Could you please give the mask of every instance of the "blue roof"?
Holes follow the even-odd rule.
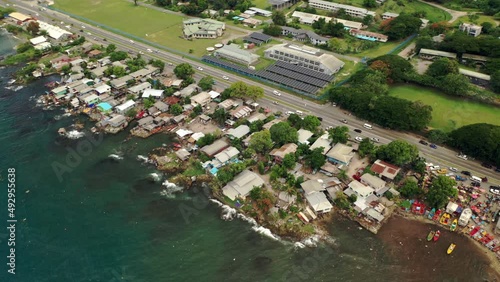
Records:
[[[107,111],[112,109],[112,107],[109,103],[103,102],[101,104],[100,102],[97,106],[102,109],[102,110]]]

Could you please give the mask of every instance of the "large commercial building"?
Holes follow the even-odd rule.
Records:
[[[358,22],[345,20],[341,19],[318,15],[304,12],[294,11],[292,15],[292,18],[296,18],[298,19],[300,23],[305,24],[311,25],[322,18],[324,19],[326,23],[332,21],[335,23],[341,23],[346,27],[351,28],[360,29],[363,27],[362,23]]]
[[[222,36],[225,29],[225,23],[210,19],[204,19],[194,18],[196,19],[191,19],[183,21],[183,34],[185,38],[209,38],[213,39]]]
[[[343,62],[332,55],[321,52],[319,49],[313,48],[306,46],[299,46],[291,44],[278,44],[280,45],[275,45],[265,51],[265,57],[286,62],[305,68],[330,75],[337,73],[344,65],[344,62]]]
[[[367,10],[367,9],[355,7],[353,6],[335,3],[321,0],[310,0],[308,5],[314,8],[325,10],[336,12],[340,10],[340,9],[344,9],[347,14],[352,16],[355,17],[363,18],[368,15],[375,17],[375,12]]]
[[[247,65],[247,66],[254,63],[258,61],[259,57],[259,56],[248,51],[243,49],[240,49],[238,45],[234,44],[229,44],[231,45],[226,45],[219,49],[218,49],[214,52],[214,56],[220,57],[231,61]]]

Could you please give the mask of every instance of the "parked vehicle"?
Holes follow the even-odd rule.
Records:
[[[481,183],[480,185],[480,182],[477,182],[473,181],[472,183],[471,181],[471,186],[476,187],[480,187]]]
[[[455,178],[456,181],[466,181],[466,178],[463,177],[459,175],[456,175]]]
[[[488,179],[485,175],[481,180],[482,182],[487,183],[488,181]]]
[[[455,172],[459,171],[456,169],[458,168],[453,167],[449,167],[449,170]]]
[[[364,139],[363,138],[359,136],[356,136],[355,139],[355,141],[360,142]]]
[[[482,163],[481,165],[486,168],[490,169],[494,167],[490,164],[488,163]]]
[[[479,183],[483,180],[479,177],[475,176],[471,176],[470,179],[472,181],[479,182]]]
[[[354,129],[354,132],[361,133],[362,133],[362,130],[358,129]]]
[[[423,145],[427,146],[429,143],[424,140],[420,140],[419,143]]]
[[[489,191],[494,194],[497,195],[499,195],[500,197],[500,187],[490,186],[490,187]]]
[[[346,124],[348,123],[346,119],[339,120],[343,123]]]
[[[446,174],[448,172],[446,168],[440,168],[442,169],[438,169],[437,172],[439,174]]]
[[[376,143],[379,143],[380,142],[379,138],[373,137],[371,138],[370,139],[370,140]]]
[[[437,149],[437,145],[435,144],[430,144],[429,146],[434,149]]]
[[[368,129],[372,129],[372,126],[369,124],[365,123],[363,126],[363,127]]]
[[[461,171],[462,174],[467,176],[471,176],[471,172],[467,171]]]

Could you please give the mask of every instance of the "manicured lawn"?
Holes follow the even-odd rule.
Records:
[[[217,39],[195,39],[192,41],[188,41],[182,38],[182,21],[184,17],[178,15],[163,13],[157,10],[152,9],[140,6],[135,6],[127,1],[119,0],[108,0],[104,1],[88,0],[57,0],[55,4],[55,8],[71,13],[102,24],[113,29],[117,29],[121,31],[184,53],[188,53],[189,48],[194,50],[192,55],[200,57],[205,53],[205,48],[221,42],[235,36],[241,36],[244,34],[237,31],[231,30],[226,30],[225,35]]]
[[[375,47],[356,54],[352,54],[352,56],[363,58],[364,57],[375,58],[379,56],[384,55],[386,54],[399,45],[402,41],[398,41],[396,42],[377,43],[379,45]]]
[[[418,11],[425,11],[426,13],[425,18],[433,22],[446,21],[451,20],[451,15],[447,12],[436,7],[414,0],[410,2],[403,0],[404,6],[399,6],[395,0],[387,0],[378,10],[377,8],[377,13],[381,14],[384,12],[390,12],[399,13],[403,12],[410,13]]]
[[[269,0],[252,0],[251,2],[258,8],[265,9],[271,6],[268,1]],[[245,11],[240,11],[243,12]]]
[[[448,132],[465,125],[477,123],[487,123],[500,125],[500,109],[493,106],[461,99],[450,97],[432,89],[409,85],[390,87],[389,95],[414,101],[419,100],[423,103],[432,106],[433,110],[430,127],[440,129]]]
[[[498,21],[497,21],[492,17],[490,16],[480,15],[478,19],[475,22],[480,25],[485,22],[489,22],[493,24],[494,26],[498,26]],[[462,22],[470,23],[471,22],[468,17],[469,16],[462,16],[452,23],[457,26]]]

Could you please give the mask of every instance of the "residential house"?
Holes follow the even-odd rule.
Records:
[[[282,29],[282,35],[286,36],[290,35],[296,40],[302,42],[309,42],[315,45],[320,45],[329,43],[329,39],[321,36],[312,31],[303,29],[296,29],[292,27],[283,26]]]
[[[95,87],[94,91],[99,95],[101,95],[107,93],[111,91],[111,87],[109,85],[105,84],[102,84],[100,85],[96,87]]]
[[[379,197],[381,197],[389,188],[386,184],[386,182],[378,177],[370,174],[366,173],[361,176],[361,181],[362,183],[371,187],[374,189],[374,194]]]
[[[300,184],[305,194],[306,195],[318,192],[322,192],[326,190],[321,183],[317,180],[311,180],[313,179],[309,180],[308,180]]]
[[[138,121],[138,126],[142,127],[146,127],[145,126],[153,123],[154,119],[153,117],[149,116],[144,118],[143,118],[139,120]]]
[[[46,37],[42,35],[42,36],[35,37],[29,40],[31,44],[35,46],[39,44],[43,43],[47,41],[47,38]]]
[[[385,217],[379,212],[376,210],[372,208],[369,208],[366,212],[366,214],[368,218],[380,223],[381,222],[383,221]]]
[[[112,108],[113,108],[109,103],[105,102],[102,102],[98,104],[97,107],[100,112],[104,114],[108,114],[112,112]]]
[[[266,119],[267,118],[265,114],[256,112],[247,119],[249,123],[252,123],[258,121],[262,121]]]
[[[374,189],[372,187],[368,186],[367,186],[356,180],[354,180],[349,183],[348,188],[343,192],[348,196],[349,196],[353,193],[359,198],[367,198],[374,193]]]
[[[336,144],[336,145],[332,147],[332,149],[326,154],[327,160],[335,164],[339,164],[343,165],[348,166],[350,162],[354,155],[353,152],[353,148],[343,144],[339,143]]]
[[[124,126],[126,126],[127,122],[127,120],[125,116],[121,115],[114,115],[111,119],[107,120],[106,124],[110,125],[111,126],[116,128]]]
[[[174,93],[174,96],[186,98],[184,97],[188,97],[199,92],[200,90],[199,85],[198,87],[195,83],[189,85],[183,89]]]
[[[115,108],[116,112],[122,114],[126,114],[127,112],[135,107],[135,102],[133,100],[129,100],[124,103],[120,105]]]
[[[211,95],[208,93],[204,91],[195,95],[190,98],[191,102],[191,106],[192,105],[195,107],[199,105],[199,106],[204,107],[208,105],[212,100]]]
[[[128,89],[129,92],[137,95],[142,93],[147,89],[151,89],[151,84],[148,82],[144,82],[137,85],[133,86]]]
[[[13,12],[9,14],[8,13],[8,18],[13,22],[19,25],[22,25],[32,20],[34,20],[35,19],[28,15],[27,15],[17,12]]]
[[[227,136],[231,139],[240,139],[244,137],[250,133],[250,129],[249,126],[245,125],[241,125],[236,128],[229,129],[226,133]]]
[[[274,161],[278,163],[281,163],[286,155],[290,153],[295,153],[298,147],[297,144],[291,143],[287,143],[280,147],[281,148],[273,149],[270,153],[270,155],[274,157]]]
[[[245,117],[249,116],[249,115],[252,111],[252,109],[250,107],[242,105],[231,111],[230,114],[231,118],[235,120]]]
[[[182,114],[181,114],[179,115],[178,115],[172,118],[172,122],[176,123],[174,124],[179,124],[185,120],[186,119],[186,115]]]
[[[327,155],[326,154],[331,148],[329,137],[328,133],[325,133],[325,134],[321,136],[310,146],[310,150],[314,150],[314,149],[322,147],[323,149],[323,155]]]
[[[370,170],[377,174],[383,179],[389,180],[393,180],[400,171],[401,169],[398,167],[378,159],[374,163],[371,167]]]
[[[304,144],[308,145],[309,143],[308,139],[312,137],[314,135],[311,131],[303,129],[299,129],[297,133],[298,133],[298,143],[300,144]]]
[[[150,89],[145,89],[142,95],[142,98],[147,98],[152,97],[156,99],[161,99],[163,94],[164,90],[157,89],[153,89],[149,88]]]
[[[49,37],[55,40],[59,41],[63,41],[69,39],[72,35],[72,33],[65,30],[57,26],[52,25],[42,21],[38,20],[39,28],[42,31],[46,31]]]
[[[236,159],[239,154],[240,153],[238,149],[232,146],[229,147],[214,155],[214,159],[210,162],[211,166],[215,168],[220,168],[228,164],[235,159]]]
[[[222,108],[227,111],[232,108],[234,107],[235,103],[235,101],[231,99],[227,99],[223,101],[218,104],[218,108]]]
[[[225,196],[234,201],[237,198],[244,198],[248,196],[251,190],[255,187],[259,187],[265,184],[264,180],[260,176],[253,172],[249,170],[245,170],[239,174],[231,181],[224,187],[222,188],[222,192]]]
[[[297,196],[295,195],[289,194],[289,193],[285,191],[281,191],[278,195],[278,205],[282,208],[287,209],[288,207],[296,202]]]
[[[165,104],[165,103],[161,101],[157,101],[153,106],[157,108],[160,112],[167,112],[169,108],[168,104]]]
[[[106,71],[108,67],[106,66],[101,66],[96,68],[95,68],[90,71],[91,75],[95,78],[99,78],[103,76],[105,71]]]
[[[305,197],[307,201],[313,210],[316,215],[318,215],[330,212],[333,207],[331,203],[328,200],[326,196],[323,192],[315,192],[310,194],[306,194]]]
[[[82,97],[83,99],[83,101],[86,105],[91,106],[96,104],[100,102],[100,97],[94,94],[90,94],[90,95]]]
[[[253,11],[257,14],[256,15],[267,17],[271,17],[272,14],[273,13],[267,10],[262,9],[254,7],[251,7],[247,9]]]
[[[275,119],[273,120],[272,120],[263,125],[263,130],[270,130],[271,127],[276,124],[282,121],[279,119]]]
[[[125,76],[111,80],[110,83],[111,86],[116,89],[121,89],[127,86],[127,82],[133,79],[134,78],[129,75],[125,75]]]
[[[223,139],[218,139],[213,143],[209,145],[206,145],[199,150],[207,155],[207,156],[212,157],[216,154],[229,147],[229,144]]]
[[[88,54],[89,58],[94,58],[98,57],[103,54],[103,52],[99,50],[95,49],[88,52]]]
[[[459,30],[464,32],[468,35],[475,37],[479,36],[480,35],[482,30],[482,26],[469,23],[463,23],[459,25]]]
[[[191,155],[186,149],[182,148],[181,149],[176,151],[175,153],[178,158],[183,161],[187,161],[185,160],[189,159],[190,155]]]
[[[188,140],[189,143],[195,143],[201,138],[205,136],[206,135],[202,132],[196,132],[192,134]]]

